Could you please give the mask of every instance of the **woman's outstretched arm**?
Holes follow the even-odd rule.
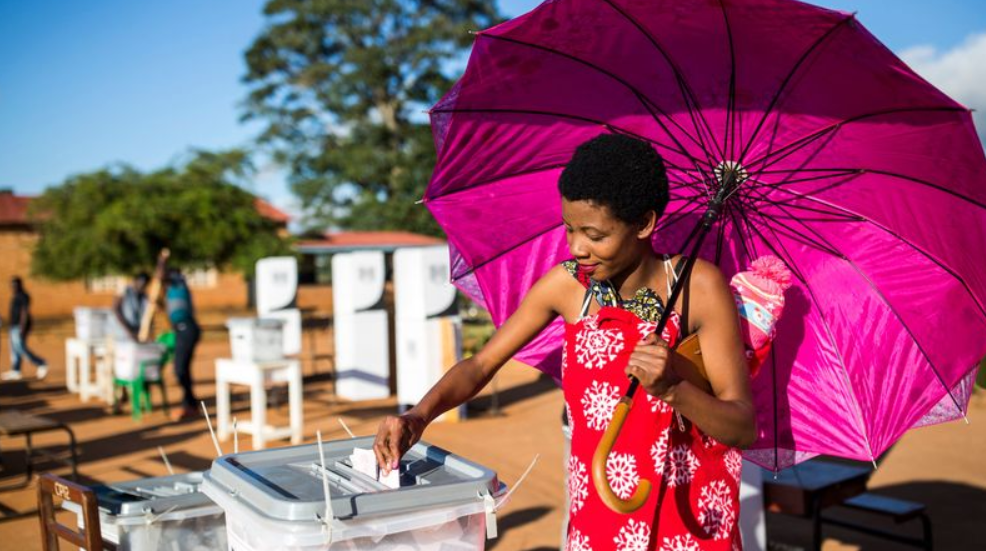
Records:
[[[473,397],[490,382],[500,367],[533,338],[558,315],[559,296],[575,282],[561,266],[551,270],[532,287],[516,311],[494,334],[488,343],[475,355],[456,364],[434,385],[419,403],[401,416],[389,416],[380,424],[374,446],[379,465],[386,472],[395,467],[401,456],[419,440],[426,426],[441,414],[460,405]]]

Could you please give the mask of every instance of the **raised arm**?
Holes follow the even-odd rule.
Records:
[[[753,443],[756,437],[755,419],[748,373],[739,330],[738,317],[732,293],[720,271],[710,263],[700,260],[695,265],[689,281],[689,316],[697,333],[712,394],[677,375],[666,363],[670,355],[666,344],[652,335],[636,347],[627,371],[637,377],[647,392],[662,399],[694,423],[705,433],[726,445],[744,447]]]
[[[559,290],[572,283],[572,278],[560,266],[551,270],[533,286],[514,313],[494,334],[485,346],[475,355],[461,361],[451,368],[429,391],[419,403],[403,415],[387,417],[380,425],[374,445],[374,450],[381,468],[386,472],[395,467],[400,457],[419,440],[426,426],[441,414],[460,405],[476,395],[514,354],[530,341],[559,314],[557,307]]]

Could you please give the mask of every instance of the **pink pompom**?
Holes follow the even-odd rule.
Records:
[[[762,278],[775,282],[783,291],[791,286],[791,273],[782,260],[772,255],[766,255],[758,258],[751,263],[751,270],[753,274]]]

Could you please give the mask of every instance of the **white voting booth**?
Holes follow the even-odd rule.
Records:
[[[456,290],[449,280],[449,256],[447,246],[401,248],[395,252],[393,259],[395,296],[397,375],[397,387],[398,403],[402,406],[414,405],[420,401],[428,390],[440,379],[444,372],[461,358],[461,323],[456,306]]]
[[[363,400],[385,398],[390,395],[390,373],[388,315],[384,305],[384,296],[386,276],[384,254],[378,251],[361,251],[335,254],[332,258],[335,354],[337,386],[336,391],[338,396],[353,400]]]
[[[740,529],[743,542],[743,549],[749,551],[767,551],[765,516],[763,504],[763,471],[759,466],[744,459],[741,474],[740,497]]]
[[[267,257],[256,262],[255,276],[257,313],[259,318],[283,321],[282,347],[284,355],[300,354],[302,346],[302,322],[300,310],[295,307],[298,287],[298,273],[297,260],[293,257]]]

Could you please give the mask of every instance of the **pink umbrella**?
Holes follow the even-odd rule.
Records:
[[[780,256],[795,276],[770,360],[753,379],[760,437],[745,456],[769,468],[782,468],[821,453],[872,461],[912,427],[964,417],[978,361],[986,350],[986,162],[968,110],[921,79],[848,14],[786,0],[554,0],[525,15],[478,34],[464,77],[430,112],[439,160],[424,200],[450,238],[453,281],[503,323],[538,277],[568,257],[556,180],[577,145],[602,132],[625,133],[651,142],[667,162],[672,198],[654,239],[655,251],[681,251],[722,184],[717,174],[734,173],[738,186],[727,191],[721,215],[699,252],[730,277],[764,254]],[[516,357],[558,378],[562,324],[558,320]]]

